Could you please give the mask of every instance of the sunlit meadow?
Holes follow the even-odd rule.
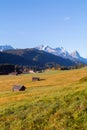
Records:
[[[19,76],[12,75],[0,76],[0,130],[86,130],[87,128],[87,68],[82,68],[84,69],[70,70],[65,71],[55,70],[48,70],[42,73],[29,74],[17,75]],[[17,92],[13,92],[12,89],[13,85],[16,85],[14,84],[23,85],[27,88],[25,91]],[[34,76],[38,76],[42,80],[38,81],[32,82],[32,77]]]

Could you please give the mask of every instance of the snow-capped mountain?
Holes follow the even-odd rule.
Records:
[[[34,47],[39,50],[43,50],[44,51],[50,53],[54,55],[59,56],[63,58],[71,60],[77,63],[80,63],[78,62],[83,63],[87,64],[87,59],[80,56],[79,52],[77,51],[76,50],[70,53],[65,49],[63,47],[51,48],[50,46],[46,45],[41,45],[37,47]],[[10,45],[0,45],[0,49],[1,53],[3,51],[9,50],[13,50],[14,48]]]
[[[41,45],[37,47],[36,48],[36,49],[45,51],[46,52],[52,53],[53,52],[57,52],[55,50],[47,45]]]
[[[70,55],[69,54],[63,47],[53,48],[49,47],[51,46],[45,45],[41,45],[37,47],[36,48],[36,49],[45,51],[46,52],[51,53],[58,56],[64,57],[67,58],[65,57]]]
[[[8,45],[0,45],[0,51],[10,50],[14,49],[12,46]]]
[[[79,55],[78,51],[75,50],[74,52],[70,53],[70,54],[74,60],[77,60],[83,63],[87,64],[87,59],[80,56],[80,53]]]
[[[45,51],[46,52],[56,55],[62,57],[66,59],[69,59],[76,62],[76,63],[79,62],[87,64],[87,59],[84,58],[80,56],[79,52],[75,50],[76,51],[69,53],[66,49],[62,48],[64,47],[52,48],[47,45],[41,45],[37,47],[36,48],[36,49]]]
[[[55,48],[55,49],[57,53],[57,55],[61,56],[65,58],[69,56],[69,55],[68,51],[65,51],[67,50],[62,47],[57,47],[59,48]]]
[[[65,51],[67,50],[62,47],[54,48],[49,47],[51,46],[45,45],[41,45],[37,47],[36,48],[36,49],[45,51],[46,52],[59,56],[63,57],[64,58],[68,58],[68,59],[72,58],[68,51]]]
[[[77,59],[80,58],[80,54],[75,50],[75,51],[70,53],[70,54],[72,57]]]

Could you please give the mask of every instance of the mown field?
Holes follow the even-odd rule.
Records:
[[[30,74],[14,76],[10,75],[4,76],[0,76],[0,130],[87,130],[87,68],[82,68],[84,69],[71,70],[65,71],[61,71],[55,70],[57,71],[47,71],[43,73],[34,74]],[[12,92],[12,88],[14,84],[24,85],[27,89],[23,92]],[[40,81],[32,82],[32,77],[34,76],[39,76],[42,80]]]

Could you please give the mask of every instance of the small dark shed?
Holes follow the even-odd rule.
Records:
[[[12,89],[12,91],[25,91],[26,87],[22,85],[14,85]]]
[[[32,81],[40,81],[40,78],[38,77],[32,77]]]

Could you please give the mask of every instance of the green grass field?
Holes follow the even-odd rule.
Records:
[[[87,130],[87,68],[83,68],[83,69],[72,70],[66,71],[57,71],[59,70],[53,71],[55,70],[47,71],[43,73],[34,74],[30,74],[14,76],[10,75],[4,76],[0,76],[0,130]],[[24,85],[27,89],[23,92],[12,92],[12,88],[14,84]],[[32,76],[38,76],[44,80],[33,82],[32,82]]]

